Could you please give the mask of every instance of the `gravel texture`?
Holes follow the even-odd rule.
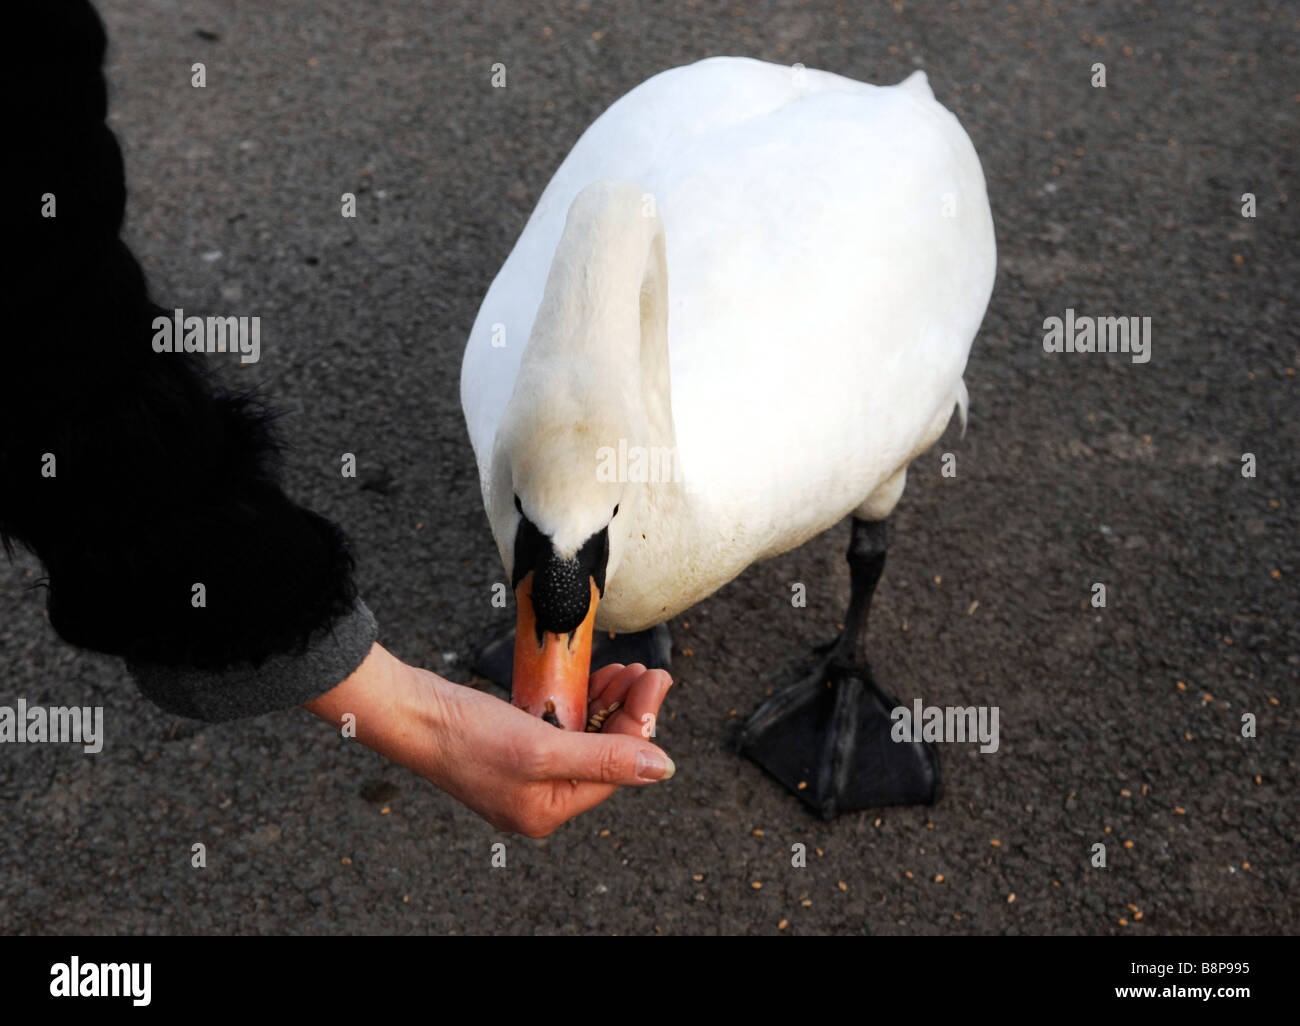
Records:
[[[142,700],[119,661],[73,651],[48,628],[30,556],[4,568],[0,599],[1,704],[103,704],[108,738],[99,756],[61,745],[0,747],[0,930],[6,933],[1269,933],[1297,931],[1295,682],[1300,671],[1296,333],[1288,307],[1296,279],[1297,13],[1286,3],[687,3],[639,13],[634,5],[284,1],[262,4],[103,2],[111,43],[112,122],[128,156],[129,235],[164,305],[262,316],[262,362],[229,374],[265,386],[285,412],[291,494],[344,525],[357,547],[361,588],[390,650],[465,683],[467,653],[511,616],[489,602],[499,569],[459,409],[459,357],[479,301],[560,159],[605,106],[656,71],[714,54],[748,55],[890,84],[922,66],[940,101],[958,113],[984,162],[1000,248],[996,291],[968,367],[972,422],[915,463],[871,621],[870,653],[884,683],[934,704],[999,707],[1000,751],[945,745],[941,803],[820,822],[724,744],[728,728],[839,622],[848,597],[847,526],[756,568],[672,624],[677,672],[657,738],[680,768],[671,783],[624,793],[539,842],[500,835],[444,794],[296,710],[223,726],[176,719]],[[1042,320],[1065,312],[1152,317],[1152,359],[1043,353]],[[371,487],[337,473],[343,451],[356,452]],[[358,220],[339,218],[339,196],[358,196]],[[790,607],[791,582],[808,584],[808,608]],[[192,62],[207,63],[207,88],[189,86]],[[193,843],[207,845],[208,868],[190,868]],[[941,477],[941,453],[956,453],[958,477]],[[1106,63],[1107,88],[1090,86],[1094,62]],[[1094,843],[1107,845],[1107,869],[1089,864]],[[491,87],[493,63],[507,66],[507,88]],[[1240,216],[1244,192],[1257,196],[1257,217]],[[491,867],[493,843],[506,844],[507,867]],[[790,865],[795,843],[808,846],[807,868]],[[1107,584],[1107,607],[1090,605],[1095,582]],[[1257,717],[1257,738],[1240,736],[1245,712]],[[1242,477],[1242,453],[1256,455],[1257,477]]]

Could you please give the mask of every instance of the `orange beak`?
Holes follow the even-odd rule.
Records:
[[[532,599],[533,572],[529,572],[520,582],[516,590],[518,613],[513,669],[512,704],[563,729],[582,732],[587,722],[587,697],[595,614],[600,595],[594,581],[590,581],[590,603],[586,617],[573,632],[563,635],[543,630],[539,641]]]

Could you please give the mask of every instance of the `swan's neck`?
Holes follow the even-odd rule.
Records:
[[[647,193],[626,182],[599,182],[583,191],[574,203],[557,249],[519,376],[526,381],[529,370],[563,390],[562,378],[587,391],[584,404],[588,425],[626,428],[628,444],[673,446],[667,327],[667,276],[662,224]]]
[[[628,183],[601,181],[585,188],[572,204],[497,439],[492,488],[494,516],[504,523],[513,519],[512,494],[521,496],[526,514],[565,558],[599,530],[611,528],[610,569],[612,574],[633,524],[660,524],[683,503],[681,478],[661,484],[640,478],[619,460],[624,452],[676,452],[671,403],[667,327],[667,276],[662,225],[644,191]],[[513,538],[497,539],[504,553]],[[609,476],[611,452],[617,477]],[[617,521],[611,523],[614,507],[621,509]]]

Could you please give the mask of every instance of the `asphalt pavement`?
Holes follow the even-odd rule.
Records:
[[[561,158],[602,109],[654,72],[716,54],[746,55],[890,84],[923,67],[939,100],[958,114],[983,160],[999,243],[998,282],[967,371],[972,415],[913,466],[869,628],[871,661],[890,688],[935,704],[999,708],[999,750],[945,744],[940,804],[818,820],[725,744],[728,729],[840,622],[848,596],[847,525],[755,568],[673,623],[676,679],[656,737],[679,766],[672,782],[624,792],[539,842],[500,834],[452,799],[296,710],[220,726],[176,719],[143,700],[119,660],[74,651],[49,629],[30,555],[0,569],[0,704],[104,705],[107,740],[97,756],[68,745],[0,745],[0,931],[73,933],[986,934],[1294,933],[1298,927],[1296,685],[1300,664],[1296,286],[1297,12],[1287,3],[769,3],[699,0],[680,5],[289,0],[261,3],[101,2],[110,37],[111,124],[124,144],[130,191],[128,235],[163,305],[262,316],[262,360],[224,373],[264,387],[283,410],[291,494],[344,526],[357,549],[360,586],[391,651],[465,683],[468,653],[513,615],[490,604],[500,572],[459,407],[459,358],[480,300]],[[1043,320],[1078,315],[1151,317],[1151,358],[1043,352]],[[376,472],[367,489],[337,473],[342,451]],[[341,193],[358,196],[358,219],[339,217]],[[790,606],[791,582],[808,584],[808,608]],[[208,868],[191,868],[192,844],[206,844]],[[191,87],[193,62],[205,63],[207,87]],[[942,453],[956,454],[957,477],[942,476]]]

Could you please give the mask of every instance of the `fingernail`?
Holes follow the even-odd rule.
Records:
[[[672,760],[665,755],[656,751],[643,750],[638,753],[636,765],[636,774],[639,779],[650,781],[657,781],[670,779],[675,773],[675,766]]]

